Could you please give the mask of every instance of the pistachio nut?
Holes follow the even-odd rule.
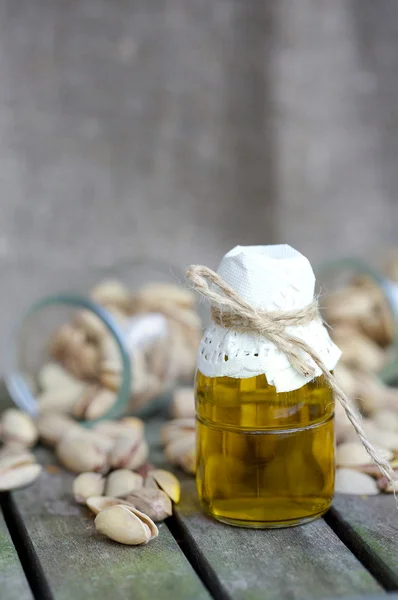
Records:
[[[185,433],[178,438],[168,443],[165,447],[165,455],[167,459],[171,464],[175,464],[179,465],[181,462],[181,457],[185,454],[192,451],[196,444],[196,437],[194,431],[189,433]]]
[[[162,306],[169,306],[176,305],[180,308],[187,308],[192,309],[195,307],[196,299],[194,292],[190,290],[177,285],[165,283],[149,283],[140,289],[132,298],[132,305],[134,312],[151,312],[154,307],[161,312]]]
[[[366,465],[371,463],[371,459],[364,447],[360,442],[346,442],[339,445],[336,450],[336,465],[339,467],[354,468],[361,465]],[[387,450],[378,448],[388,461],[392,458],[392,453]]]
[[[82,473],[88,471],[103,473],[107,472],[109,466],[106,452],[93,440],[91,436],[87,436],[87,431],[83,434],[72,431],[61,438],[56,447],[56,453],[59,460],[63,466],[71,471],[78,473]]]
[[[111,466],[114,468],[125,468],[133,470],[137,469],[146,462],[149,452],[148,444],[144,438],[139,434],[129,437],[122,437],[116,440],[110,458]]]
[[[9,468],[13,468],[30,464],[34,464],[37,462],[35,456],[30,452],[25,449],[23,451],[18,453],[10,454],[7,456],[3,456],[0,460],[0,471],[4,470],[8,470]]]
[[[159,488],[160,488],[170,497],[173,502],[177,504],[179,502],[181,490],[179,481],[174,474],[168,471],[160,469],[153,469],[147,479],[153,479]]]
[[[167,444],[172,441],[179,438],[186,433],[194,433],[196,424],[194,418],[182,418],[180,419],[174,419],[165,423],[161,429],[161,440],[163,444]]]
[[[98,532],[103,534],[113,540],[123,544],[132,545],[138,545],[145,544],[155,537],[157,537],[158,531],[155,524],[147,517],[138,511],[125,505],[115,505],[100,511],[96,517],[94,522]]]
[[[127,469],[119,469],[110,473],[107,479],[106,486],[106,496],[119,497],[128,495],[138,488],[142,488],[143,482],[143,478],[142,476]]]
[[[107,307],[115,307],[124,312],[129,310],[130,302],[130,294],[127,288],[118,280],[105,280],[100,283],[89,293],[92,300]]]
[[[73,411],[73,415],[77,418],[88,420],[95,420],[101,417],[109,411],[115,403],[117,399],[116,393],[104,388],[103,389],[95,385],[89,387],[87,391],[75,404]]]
[[[196,446],[194,445],[187,449],[184,453],[180,458],[178,465],[187,473],[193,475],[196,473]]]
[[[374,479],[368,475],[348,468],[336,469],[335,492],[346,494],[371,495],[375,495],[379,493],[377,485]]]
[[[58,412],[66,414],[71,414],[73,411],[76,404],[80,399],[82,395],[86,392],[87,386],[86,384],[82,383],[80,390],[76,389],[75,387],[57,388],[48,389],[38,395],[39,409],[40,414],[47,412]]]
[[[26,445],[22,444],[18,442],[10,442],[3,445],[0,450],[0,461],[5,458],[12,456],[19,455],[23,454],[27,452]]]
[[[376,412],[374,416],[374,421],[377,427],[385,431],[391,431],[398,432],[398,413],[388,409],[381,409]]]
[[[154,538],[158,537],[158,529],[156,525],[151,518],[147,515],[140,511],[136,508],[126,504],[126,508],[135,515],[148,527],[150,534],[150,540],[154,539]]]
[[[170,407],[170,411],[173,418],[194,418],[195,414],[195,404],[194,389],[191,387],[182,387],[175,389],[173,394],[172,401]]]
[[[40,415],[36,423],[39,432],[40,440],[45,444],[51,446],[55,446],[62,437],[71,431],[78,432],[83,432],[82,428],[73,420],[67,416],[60,413],[53,413],[49,412]]]
[[[145,425],[143,420],[137,417],[133,417],[129,416],[128,417],[124,417],[119,421],[120,425],[127,428],[126,433],[130,432],[130,430],[136,431],[142,434],[144,434],[144,429]]]
[[[68,349],[62,361],[67,370],[77,377],[84,379],[97,379],[99,371],[100,355],[99,348],[93,344],[89,343],[85,343],[80,346],[72,347]]]
[[[63,367],[59,363],[53,362],[49,362],[41,368],[38,375],[38,380],[42,391],[66,389],[77,390],[77,395],[81,390],[81,386],[85,384],[74,377]]]
[[[126,417],[119,421],[103,420],[93,426],[93,430],[106,436],[113,439],[138,435],[143,435],[144,429],[144,424],[141,419],[134,417]]]
[[[172,506],[170,498],[168,497],[166,493],[159,489],[149,489],[143,488],[134,491],[128,495],[126,499],[138,509],[149,517],[154,521],[162,521],[172,515]]]
[[[398,492],[398,479],[396,479],[392,482],[388,480],[389,479],[385,476],[382,477],[377,480],[377,485],[380,490],[386,493],[394,493]],[[397,477],[397,471],[395,471],[395,477]]]
[[[91,311],[87,310],[80,310],[77,314],[74,320],[74,324],[79,328],[84,331],[87,339],[92,342],[98,342],[104,337],[108,334],[108,329],[104,322],[95,314]]]
[[[86,336],[83,330],[69,323],[65,323],[54,333],[51,339],[49,351],[50,355],[58,361],[62,363],[69,352],[74,352],[86,343]]]
[[[4,491],[27,486],[37,479],[42,469],[41,465],[36,464],[35,458],[29,451],[22,454],[11,455],[7,457],[3,457],[0,462],[0,491]]]
[[[384,450],[384,454],[391,459],[394,453],[394,452],[398,451],[398,432],[376,428],[368,437],[373,444],[377,446],[383,446]]]
[[[116,498],[108,496],[94,496],[86,499],[86,504],[93,514],[96,515],[103,510],[112,506],[119,505],[125,505],[130,507],[135,508],[134,504],[133,504],[126,499]]]
[[[104,493],[105,485],[105,480],[100,473],[90,472],[85,472],[78,475],[73,482],[73,493],[75,501],[80,504],[86,504],[86,500],[90,497],[95,496],[99,496]]]
[[[387,357],[385,351],[367,336],[356,329],[348,325],[338,325],[331,332],[333,339],[342,351],[342,359],[343,364],[351,368],[356,369],[365,373],[376,373],[385,365]]]
[[[35,445],[38,439],[38,431],[36,425],[29,415],[17,409],[7,409],[2,416],[0,426],[2,439],[5,443],[16,442],[24,445],[30,447]]]

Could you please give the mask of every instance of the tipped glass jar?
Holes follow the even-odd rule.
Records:
[[[59,283],[59,290],[66,288],[66,292],[46,296],[32,303],[12,333],[6,377],[7,388],[13,400],[19,407],[33,415],[49,410],[68,413],[84,421],[92,422],[100,418],[116,418],[126,414],[145,416],[152,414],[167,404],[171,391],[177,384],[193,381],[197,348],[200,340],[201,320],[196,311],[196,298],[190,290],[182,289],[177,281],[183,279],[169,265],[148,260],[137,259],[115,267],[85,271],[70,284]]]

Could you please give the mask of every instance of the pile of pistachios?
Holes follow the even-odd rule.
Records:
[[[365,276],[355,277],[344,287],[322,298],[325,319],[331,327],[330,332],[331,336],[342,352],[341,359],[334,372],[338,382],[362,417],[362,426],[370,442],[378,448],[391,463],[398,475],[398,389],[386,385],[378,378],[378,373],[392,358],[392,344],[396,328],[391,309],[382,290],[373,280]],[[343,493],[360,494],[376,494],[380,492],[394,492],[393,487],[370,460],[369,456],[358,439],[355,431],[341,406],[338,402],[335,409],[337,450],[336,455],[336,490]]]
[[[68,470],[78,474],[73,483],[73,496],[77,503],[86,505],[95,516],[95,526],[98,531],[115,541],[130,545],[145,544],[159,535],[155,523],[163,520],[172,514],[172,503],[178,503],[180,498],[180,483],[174,474],[166,470],[156,468],[148,462],[149,447],[145,434],[145,424],[141,419],[134,417],[125,417],[119,420],[104,420],[97,423],[90,429],[85,428],[70,416],[62,412],[44,412],[35,420],[25,413],[16,409],[8,409],[0,417],[0,434],[3,445],[0,451],[0,492],[28,486],[38,478],[42,470],[31,450],[39,442],[52,448],[60,464]],[[192,388],[177,388],[174,394],[171,405],[171,415],[176,418],[165,423],[161,432],[161,442],[165,447],[165,457],[171,465],[179,466],[189,473],[195,473],[194,397]]]
[[[140,409],[155,397],[172,388],[179,382],[191,382],[195,371],[197,349],[201,338],[201,321],[195,307],[196,299],[193,292],[173,284],[151,283],[132,294],[120,281],[104,281],[90,292],[91,299],[108,311],[125,338],[125,348],[130,357],[132,378],[129,412]],[[65,323],[53,333],[48,345],[48,361],[38,372],[36,384],[40,411],[61,411],[83,420],[95,420],[105,415],[116,402],[123,375],[121,354],[115,340],[104,323],[93,312],[82,310],[76,313],[70,322]]]

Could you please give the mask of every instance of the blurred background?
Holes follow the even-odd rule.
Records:
[[[0,261],[3,278],[0,329],[2,335],[33,298],[52,288],[52,282],[72,278],[77,270],[115,263],[136,254],[165,260],[180,267],[197,261],[215,267],[223,254],[234,245],[289,242],[316,263],[344,255],[365,255],[371,249],[396,243],[398,171],[398,4],[393,0],[200,0],[66,0],[4,0],[0,6]]]

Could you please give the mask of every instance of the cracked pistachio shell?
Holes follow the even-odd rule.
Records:
[[[96,517],[94,523],[98,532],[117,542],[128,545],[137,545],[146,544],[151,538],[151,532],[147,524],[145,523],[125,505],[115,505],[100,511]]]
[[[143,482],[143,478],[142,476],[127,469],[118,469],[109,474],[106,484],[106,496],[117,497],[125,496],[137,489],[142,488]]]
[[[112,506],[119,505],[124,505],[129,506],[135,508],[134,504],[126,499],[119,498],[107,496],[94,496],[90,497],[86,500],[86,504],[93,514],[96,515],[103,510]]]
[[[106,452],[97,445],[94,440],[84,434],[71,432],[65,435],[56,446],[56,453],[58,458],[63,466],[71,471],[79,473],[90,471],[103,473],[108,470],[108,462]]]
[[[2,415],[0,427],[2,438],[5,443],[16,442],[24,445],[30,447],[35,445],[38,439],[38,431],[36,425],[29,415],[17,409],[7,409]]]
[[[141,488],[143,489],[135,490],[125,498],[140,511],[148,516],[154,521],[161,521],[172,515],[172,506],[170,498],[168,497],[166,493],[159,489]]]
[[[30,464],[24,463],[22,464],[13,466],[0,471],[0,491],[3,491],[15,489],[27,486],[34,482],[38,477],[42,469],[41,465],[37,464]]]
[[[88,420],[94,420],[98,419],[107,413],[115,403],[117,399],[116,393],[104,388],[93,385],[88,388],[87,391],[74,405],[73,414],[76,418]]]
[[[3,445],[0,450],[0,461],[4,458],[17,455],[24,454],[27,452],[30,454],[27,450],[25,445],[18,442],[10,442],[8,443]]]
[[[161,429],[161,440],[163,444],[167,444],[181,437],[187,433],[195,433],[195,418],[182,418],[180,419],[174,419],[164,424]]]
[[[127,437],[123,437],[116,440],[110,456],[111,466],[115,468],[127,468],[133,470],[137,469],[145,463],[148,457],[149,451],[148,445],[146,441],[139,432],[135,432],[135,435]]]
[[[104,493],[105,485],[105,480],[100,473],[90,472],[86,472],[78,475],[74,480],[72,489],[75,501],[80,504],[86,504],[86,500],[90,497],[95,496],[100,496]]]
[[[16,453],[3,456],[0,460],[0,472],[7,470],[11,468],[15,468],[26,465],[32,464],[36,464],[36,460],[35,456],[31,453],[25,450],[24,452]]]
[[[148,527],[150,534],[150,540],[158,537],[158,529],[156,525],[150,517],[144,513],[140,511],[135,507],[125,504],[126,508],[135,515]]]
[[[177,504],[180,499],[181,488],[180,487],[180,483],[174,474],[165,470],[159,469],[155,469],[150,472],[150,476],[163,491],[170,497],[173,502]]]

